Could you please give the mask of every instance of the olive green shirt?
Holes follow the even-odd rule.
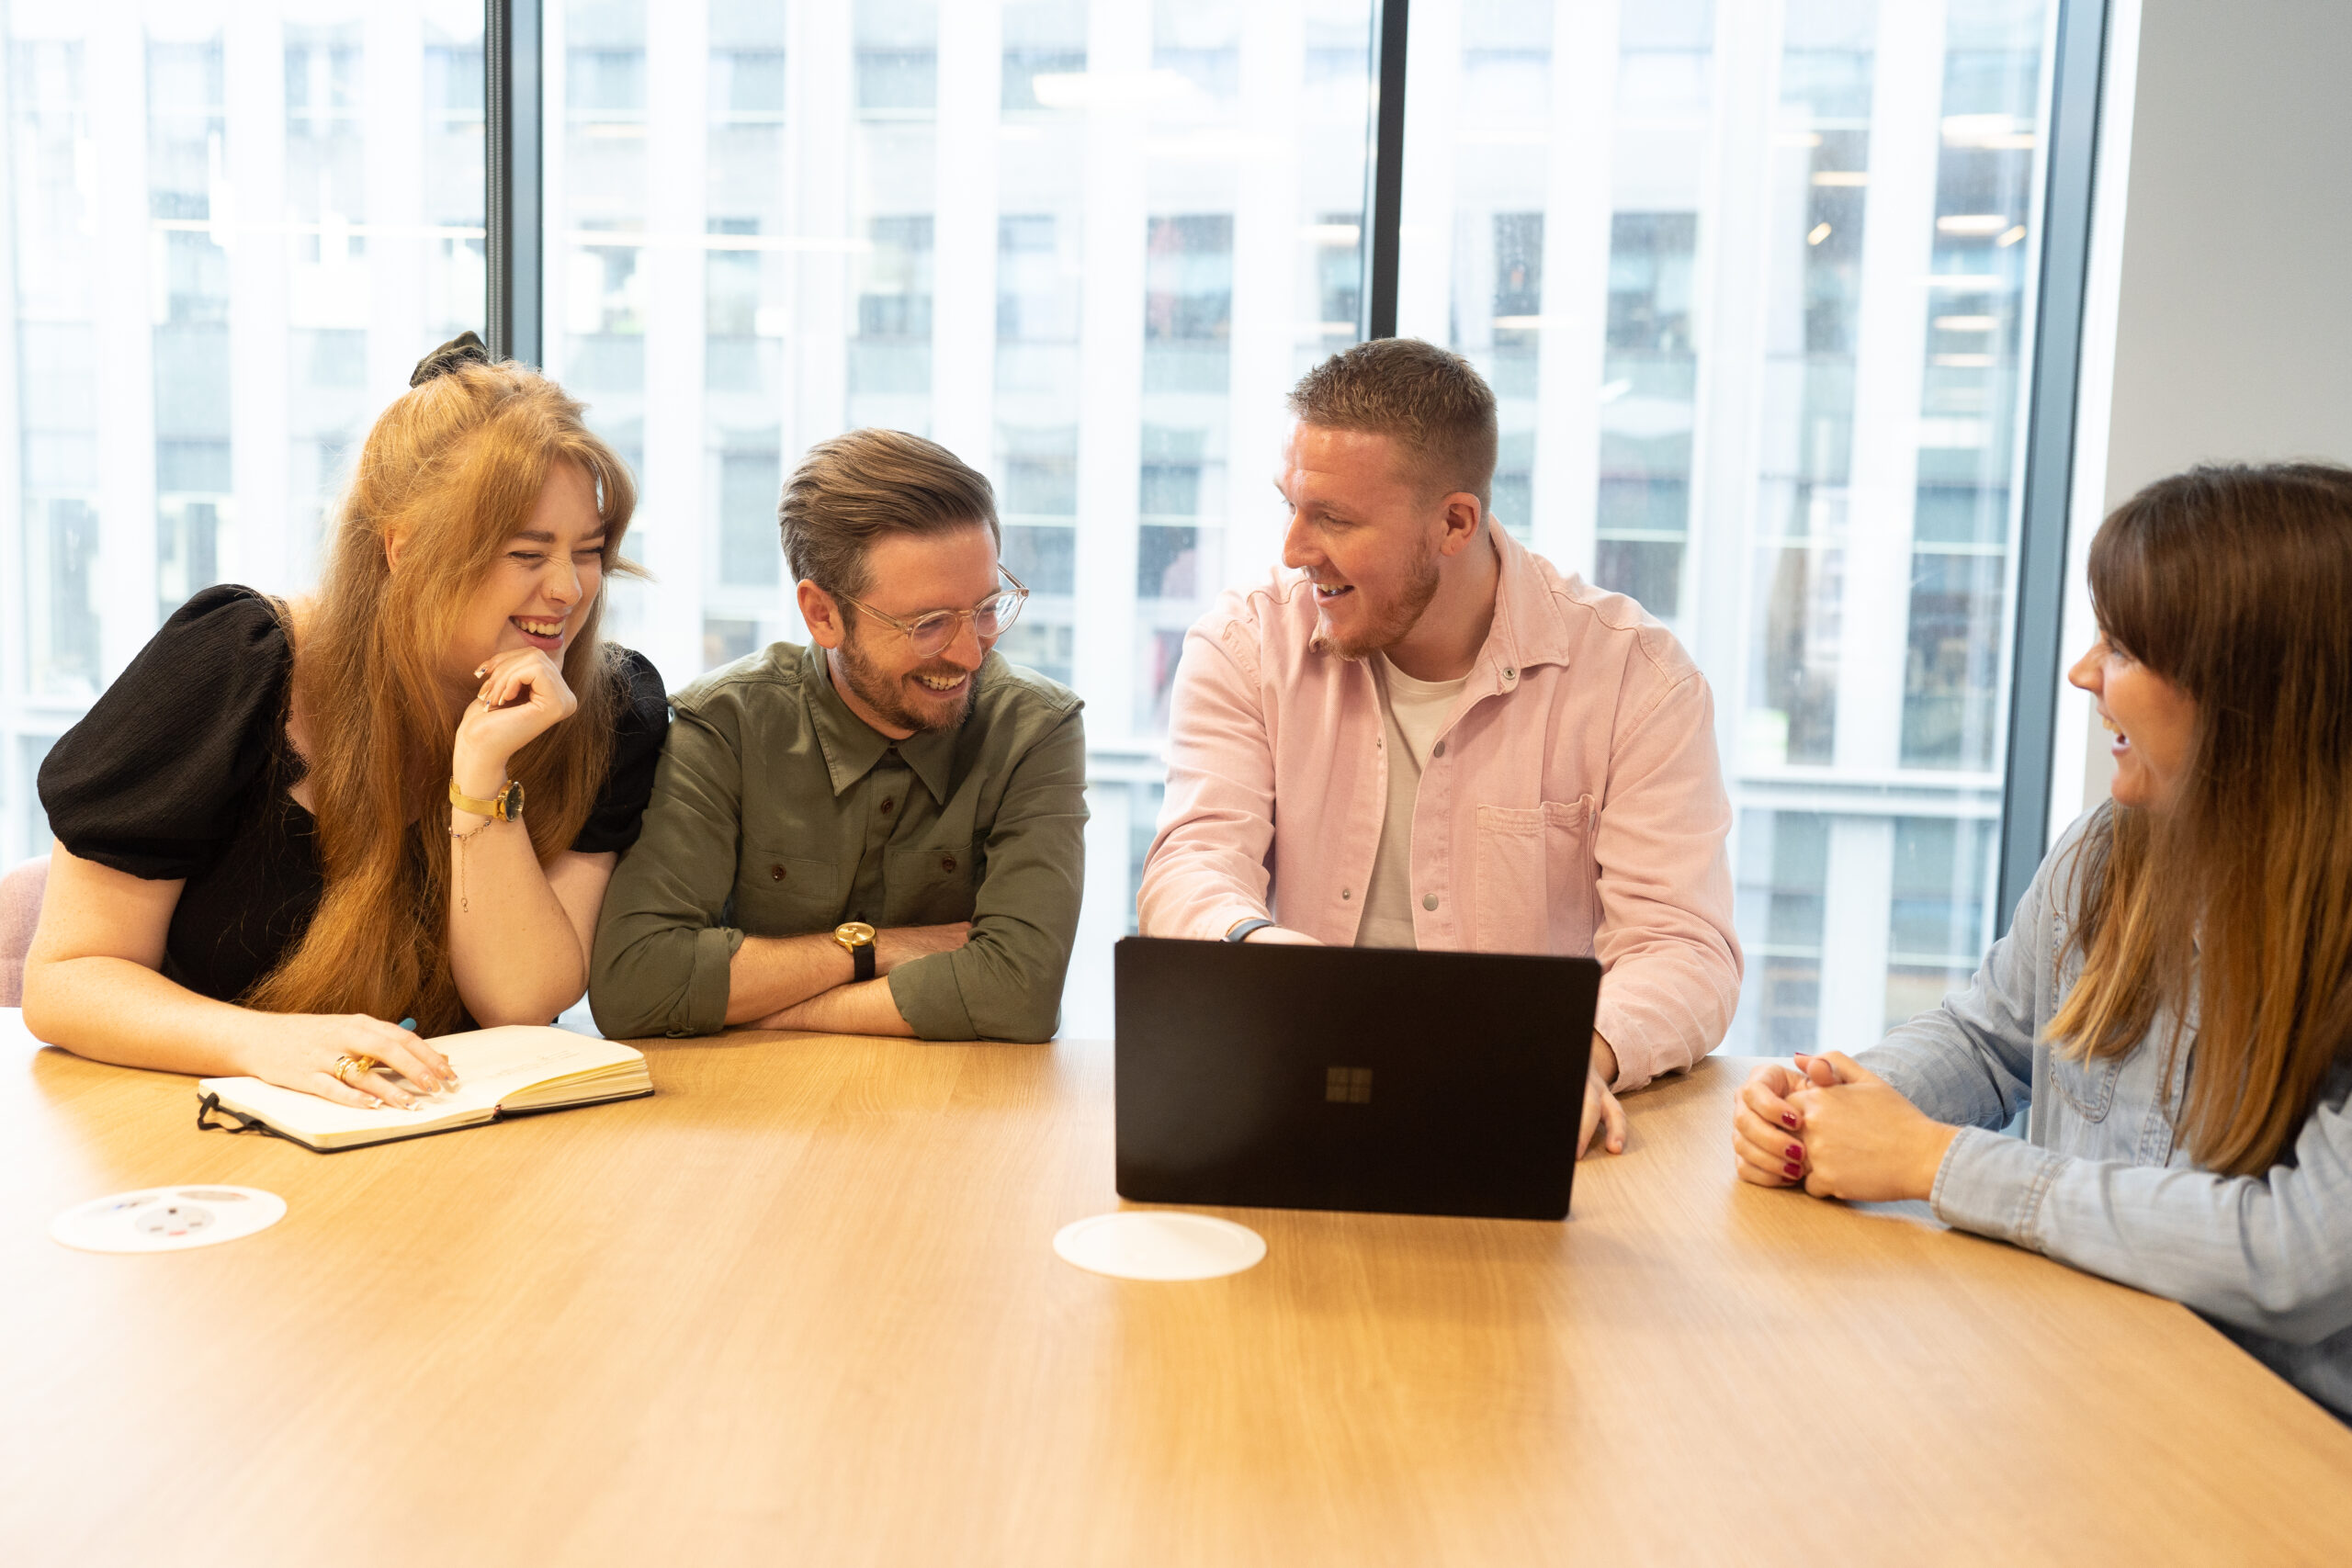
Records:
[[[746,936],[780,937],[830,931],[853,919],[883,928],[972,921],[967,945],[899,964],[887,976],[899,1012],[921,1039],[1043,1041],[1052,1036],[1080,910],[1082,882],[1085,762],[1080,698],[1068,689],[990,652],[978,671],[972,712],[963,727],[892,741],[853,715],[835,690],[820,649],[779,643],[695,681],[671,698],[675,712],[639,840],[618,863],[602,905],[589,995],[598,1027],[609,1037],[711,1034],[725,1026],[731,958]]]

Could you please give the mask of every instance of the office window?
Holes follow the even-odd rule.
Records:
[[[1993,895],[1996,878],[1997,823],[1993,818],[1896,818],[1894,827],[1884,1021],[1888,1028],[1936,1005],[1946,994],[1967,984],[1993,941]]]
[[[0,298],[0,351],[15,389],[0,439],[13,448],[15,484],[0,511],[0,862],[47,847],[33,777],[40,757],[189,594],[222,580],[292,593],[314,581],[321,535],[356,443],[430,346],[483,322],[483,102],[480,13],[401,0],[360,8],[245,0],[217,7],[13,6],[0,14],[6,85],[6,298]]]
[[[1080,690],[1093,753],[1087,919],[1065,1001],[1065,1027],[1100,1034],[1110,1027],[1109,942],[1131,929],[1136,851],[1153,830],[1169,691],[1185,631],[1226,584],[1261,576],[1279,556],[1281,514],[1270,480],[1286,422],[1281,397],[1305,367],[1356,339],[1369,81],[1369,0],[1276,0],[1266,6],[1160,0],[1109,7],[1077,0],[548,0],[545,40],[548,210],[546,355],[639,469],[642,505],[631,546],[656,578],[613,585],[613,635],[653,658],[673,687],[749,649],[803,635],[776,541],[774,491],[811,443],[860,425],[885,425],[935,438],[990,477],[1004,530],[1003,560],[1033,591],[1002,653]]]
[[[608,626],[677,683],[801,628],[775,537],[774,489],[813,441],[865,423],[933,435],[996,483],[1009,565],[1035,592],[1005,653],[1078,686],[1087,701],[1098,823],[1069,1027],[1108,1028],[1108,942],[1132,917],[1134,834],[1148,840],[1170,681],[1185,629],[1224,586],[1261,578],[1281,548],[1272,472],[1295,376],[1355,338],[1362,304],[1370,0],[548,0],[544,9],[545,358],[641,479],[634,551],[656,576],[615,584]],[[1768,10],[1700,0],[1558,7],[1466,0],[1414,12],[1399,328],[1469,354],[1501,398],[1494,510],[1503,527],[1674,626],[1712,679],[1737,810],[1742,929],[1772,986],[1736,1043],[1864,1044],[1891,1010],[1949,982],[1987,914],[1983,847],[1999,829],[2023,401],[2052,0],[1788,0]],[[0,515],[0,856],[40,841],[29,768],[175,605],[212,581],[300,590],[356,443],[424,348],[483,320],[483,51],[474,14],[411,3],[357,10],[248,0],[96,25],[67,7],[6,14],[9,355],[17,478]]]
[[[1820,813],[1749,809],[1741,814],[1736,837],[1736,913],[1747,961],[1738,1015],[1750,1049],[1773,1055],[1813,1049],[1819,1029],[1831,821]]]
[[[1674,629],[1711,679],[1731,792],[1749,991],[1731,1043],[1745,1049],[1860,1048],[1899,1007],[1930,1004],[1990,940],[1987,844],[1997,835],[2006,727],[2030,283],[2041,243],[2034,214],[2055,0],[1958,0],[1928,8],[1880,0],[1791,0],[1769,9],[1709,0],[1643,0],[1584,8],[1577,30],[1555,32],[1554,7],[1464,0],[1413,12],[1398,330],[1453,344],[1490,377],[1501,403],[1496,515],[1562,567],[1634,598]]]

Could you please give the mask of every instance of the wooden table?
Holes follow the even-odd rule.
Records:
[[[1566,1224],[1242,1211],[1270,1244],[1261,1266],[1222,1281],[1152,1286],[1082,1273],[1049,1249],[1061,1224],[1114,1206],[1108,1046],[945,1046],[829,1037],[744,1035],[650,1046],[657,1097],[336,1156],[196,1129],[189,1080],[92,1065],[51,1050],[0,1058],[0,1163],[11,1195],[0,1270],[0,1556],[9,1563],[1272,1563],[2343,1562],[2352,1538],[2352,1435],[2184,1310],[1900,1212],[1870,1213],[1736,1183],[1727,1149],[1727,1099],[1745,1065],[1720,1061],[1630,1100],[1631,1150],[1585,1168]],[[89,1196],[164,1182],[247,1183],[283,1194],[289,1214],[261,1236],[175,1256],[81,1255],[46,1237],[51,1214]]]

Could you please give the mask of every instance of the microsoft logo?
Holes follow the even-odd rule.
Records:
[[[1326,1087],[1326,1099],[1328,1102],[1360,1104],[1368,1103],[1372,1097],[1373,1069],[1359,1067],[1331,1066],[1327,1069]]]

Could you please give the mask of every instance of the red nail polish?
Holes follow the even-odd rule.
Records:
[[[1788,1159],[1792,1161],[1801,1161],[1804,1155],[1803,1145],[1792,1145],[1787,1147],[1785,1152]]]
[[[1799,1124],[1798,1119],[1794,1112],[1784,1112],[1781,1118],[1784,1125],[1792,1130],[1796,1129]]]
[[[1793,1161],[1784,1164],[1784,1175],[1792,1179],[1800,1179],[1803,1173],[1801,1166]]]

